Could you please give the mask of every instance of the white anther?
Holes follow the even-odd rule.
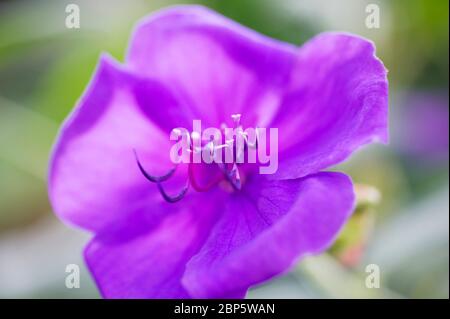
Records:
[[[197,132],[195,131],[191,133],[191,137],[193,140],[197,140],[200,139],[200,134]]]
[[[232,118],[234,123],[235,123],[235,127],[237,127],[239,125],[241,117],[241,114],[234,114],[230,116],[232,117],[230,118]]]

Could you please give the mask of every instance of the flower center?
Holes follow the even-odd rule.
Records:
[[[137,164],[139,169],[145,178],[156,185],[163,198],[170,203],[175,203],[182,199],[186,194],[190,186],[197,192],[205,192],[220,184],[226,191],[239,191],[242,187],[243,182],[241,169],[244,164],[244,160],[249,151],[257,152],[256,151],[258,145],[256,135],[250,138],[248,132],[244,131],[240,122],[241,118],[241,114],[235,114],[231,116],[233,122],[233,126],[232,130],[224,124],[221,125],[221,131],[224,132],[223,138],[219,141],[213,139],[206,141],[196,140],[201,138],[195,131],[191,135],[192,142],[189,143],[189,150],[191,160],[188,164],[188,178],[184,187],[176,195],[169,195],[165,190],[162,183],[172,177],[176,170],[178,163],[165,174],[158,176],[152,175],[147,172],[139,161],[136,151],[134,151]],[[213,166],[218,169],[218,174],[214,174],[207,183],[200,183],[197,173],[201,170],[203,165]],[[212,159],[220,159],[219,161],[215,160],[208,164],[203,163],[197,164],[192,161],[192,158],[197,153],[205,153]],[[230,137],[229,131],[234,132]]]

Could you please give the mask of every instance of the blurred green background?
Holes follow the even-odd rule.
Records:
[[[449,298],[449,164],[448,137],[449,31],[448,0],[343,1],[259,0],[222,1],[198,1],[239,22],[267,35],[299,45],[319,32],[329,30],[347,31],[365,36],[376,43],[377,53],[389,70],[390,92],[390,146],[369,146],[339,168],[350,174],[356,183],[360,204],[353,218],[331,250],[322,256],[309,257],[289,273],[251,290],[248,298]],[[98,293],[82,261],[81,252],[90,234],[64,226],[53,214],[47,198],[46,175],[49,153],[58,129],[87,84],[102,51],[107,51],[119,60],[123,60],[132,27],[138,19],[159,8],[177,3],[170,1],[0,1],[0,298],[81,298],[98,297]],[[82,268],[80,289],[65,288],[65,266],[74,263]],[[81,29],[65,28],[65,8],[70,2],[80,6]],[[376,264],[380,267],[381,285],[380,289],[368,289],[365,285],[367,264]],[[365,24],[366,6],[369,2],[380,6],[380,28],[368,29]]]

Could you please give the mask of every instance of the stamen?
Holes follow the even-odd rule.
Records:
[[[189,184],[186,184],[186,185],[177,195],[173,196],[168,195],[163,188],[162,184],[158,182],[157,185],[159,191],[164,199],[165,200],[170,203],[174,203],[177,202],[183,198],[186,194],[188,190],[189,186]]]
[[[237,128],[240,124],[241,114],[235,114],[231,115],[231,117],[235,125],[234,127]]]
[[[239,172],[239,170],[236,163],[234,163],[232,168],[230,172],[229,170],[229,177],[233,185],[239,190],[241,189],[241,180]]]
[[[139,168],[142,174],[150,181],[156,183],[162,182],[170,178],[174,173],[176,169],[176,166],[168,171],[166,174],[159,176],[150,175],[143,167],[140,162],[138,158],[136,150],[133,150],[135,155],[136,160]]]
[[[197,132],[195,131],[191,133],[191,147],[190,152],[195,153],[201,153],[202,149],[202,147],[201,146],[197,146],[195,145],[201,144],[201,135]]]
[[[252,148],[254,149],[258,147],[258,140],[259,136],[258,134],[258,130],[256,127],[255,132],[256,130],[255,141],[252,145],[252,142],[251,144],[248,138],[248,134],[247,132],[243,132],[242,135],[244,139],[245,143],[246,144],[248,148]]]
[[[218,166],[221,170],[225,176],[228,182],[230,183],[234,190],[240,190],[242,185],[238,167],[237,166],[235,162],[231,170],[227,170],[226,165],[220,164],[218,164]]]

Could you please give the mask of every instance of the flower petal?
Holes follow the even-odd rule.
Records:
[[[195,195],[188,200],[183,200],[183,205],[175,206],[170,215],[157,226],[153,227],[144,221],[130,222],[127,227],[117,232],[109,232],[95,237],[85,249],[85,258],[88,266],[104,298],[190,298],[189,294],[181,284],[181,277],[184,272],[186,263],[198,250],[204,242],[219,213],[223,198],[223,192],[209,193],[208,201],[205,201],[203,196]],[[135,232],[135,227],[142,228],[148,226],[148,230],[137,236],[128,236],[128,232]],[[226,297],[243,297],[245,290],[238,293],[230,293]],[[131,239],[124,241],[123,237]]]
[[[388,86],[385,68],[382,63],[374,54],[374,45],[366,40],[356,36],[339,33],[324,33],[312,39],[301,48],[283,104],[271,125],[279,128],[280,165],[275,178],[297,178],[319,171],[344,160],[354,151],[363,145],[374,141],[387,142],[388,136],[387,118],[388,114]]]
[[[243,113],[242,124],[251,126],[267,124],[279,105],[280,93],[284,87],[295,59],[296,48],[291,45],[279,42],[259,34],[206,8],[199,6],[177,6],[179,7],[164,10],[143,20],[134,32],[127,57],[127,64],[134,72],[159,79],[183,97],[191,107],[189,115],[196,119],[202,119],[206,125],[217,127],[224,121],[229,121],[232,114]],[[172,123],[173,128],[179,123]]]
[[[139,170],[133,150],[137,151],[142,165],[155,175],[161,175],[174,167],[169,158],[170,138],[153,124],[146,115],[150,110],[144,110],[134,94],[134,89],[145,81],[147,85],[147,108],[164,107],[170,103],[175,103],[166,89],[155,81],[137,79],[124,72],[118,64],[108,57],[102,57],[95,75],[75,110],[69,117],[64,126],[55,145],[50,165],[49,178],[49,194],[54,210],[63,220],[90,230],[97,231],[109,224],[116,225],[135,214],[142,213],[152,214],[156,220],[159,212],[164,217],[165,210],[150,209],[149,205],[157,205],[163,201],[155,185],[146,180]],[[183,179],[184,167],[178,167],[176,179]]]
[[[247,181],[246,195],[238,193],[226,203],[224,214],[215,226],[202,249],[188,262],[182,282],[186,289],[193,297],[208,298],[219,297],[228,291],[245,290],[250,286],[270,278],[285,271],[302,257],[308,254],[319,253],[330,245],[353,210],[354,200],[352,183],[346,175],[338,173],[319,173],[301,179],[272,181],[264,180],[260,177]]]

